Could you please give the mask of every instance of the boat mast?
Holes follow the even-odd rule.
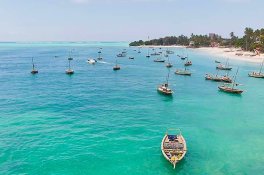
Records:
[[[35,66],[33,60],[33,56],[32,58],[32,69],[35,70]]]
[[[239,68],[239,66],[236,73],[236,74],[234,78],[233,85],[232,84],[232,88],[233,90],[236,83],[236,80]]]
[[[260,74],[261,74],[263,66],[264,58],[262,61],[261,67],[259,73]]]
[[[169,76],[170,74],[170,69],[169,71],[166,79],[166,83],[168,87]],[[167,87],[166,86],[166,88],[167,88]]]

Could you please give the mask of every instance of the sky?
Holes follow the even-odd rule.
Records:
[[[245,27],[252,27],[253,29],[264,28],[264,0],[0,0],[0,41],[100,41],[132,41],[141,39],[147,40],[148,36],[151,38],[157,38],[167,36],[183,35],[217,33],[224,37],[228,37],[230,32],[235,32],[236,35],[241,36]]]

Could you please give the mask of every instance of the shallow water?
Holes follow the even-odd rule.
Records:
[[[34,175],[55,174],[139,174],[156,174],[160,175],[177,174],[263,174],[264,155],[263,151],[264,141],[264,114],[263,110],[264,100],[264,80],[249,78],[247,73],[258,68],[256,64],[234,61],[229,62],[234,68],[231,74],[235,73],[236,67],[239,66],[238,82],[244,85],[240,87],[246,91],[240,96],[227,94],[218,91],[216,82],[204,81],[204,73],[216,73],[214,60],[210,56],[199,53],[194,50],[189,50],[188,54],[194,65],[189,68],[194,74],[190,77],[178,76],[174,74],[175,68],[183,68],[183,62],[175,55],[183,53],[181,49],[173,49],[177,53],[170,57],[174,66],[171,71],[169,84],[174,91],[173,98],[166,97],[157,93],[156,89],[157,85],[165,81],[168,70],[163,63],[157,63],[153,62],[154,57],[146,58],[147,49],[142,49],[141,55],[127,47],[127,43],[102,43],[98,42],[88,43],[0,43],[0,50],[0,145],[0,174],[30,174]],[[180,128],[187,142],[188,151],[184,160],[178,164],[175,170],[163,157],[160,150],[160,143],[165,133],[167,128]],[[114,72],[112,68],[115,62],[115,55],[126,47],[129,56],[135,56],[135,61],[127,58],[118,58],[118,62],[121,66],[121,71]],[[73,58],[72,67],[75,71],[75,75],[69,76],[64,73],[67,67],[68,52],[73,48]],[[103,60],[95,65],[86,64],[87,57],[97,57],[98,47],[102,47]],[[39,74],[31,76],[31,57],[33,57]]]

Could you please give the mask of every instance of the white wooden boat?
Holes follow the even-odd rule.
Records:
[[[251,72],[247,75],[250,77],[259,78],[264,78],[264,73],[262,73],[262,71],[264,59],[263,58],[259,72]]]
[[[174,169],[175,169],[177,163],[183,159],[186,154],[187,150],[187,147],[186,142],[179,129],[169,129],[172,130],[178,130],[179,132],[178,134],[174,134],[172,135],[168,134],[168,130],[162,140],[161,145],[161,149],[162,153],[166,160],[167,160],[172,164]]]

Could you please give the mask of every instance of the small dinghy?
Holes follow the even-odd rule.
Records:
[[[91,64],[95,64],[97,61],[94,59],[89,59],[88,58],[87,63]]]
[[[161,145],[161,150],[164,157],[172,164],[174,169],[175,169],[177,163],[183,159],[186,154],[187,150],[187,147],[186,142],[179,129],[169,129],[172,130],[180,132],[177,134],[172,134],[174,135],[168,134],[168,130],[162,140]]]
[[[177,70],[176,69],[175,74],[179,75],[190,76],[191,76],[191,72],[190,72],[185,69],[186,70]]]

